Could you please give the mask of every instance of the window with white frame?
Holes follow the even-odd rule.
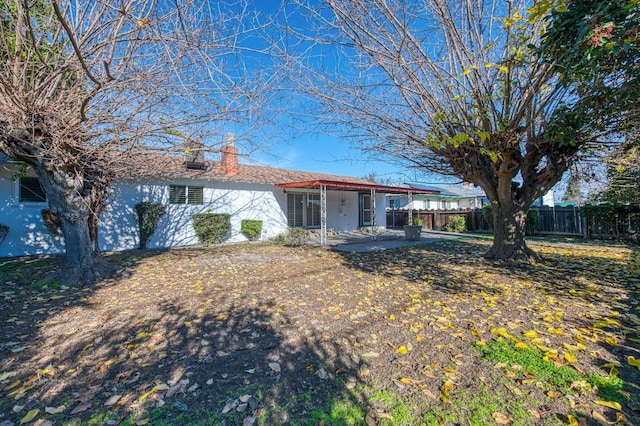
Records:
[[[172,185],[169,186],[169,187],[169,200],[170,204],[178,204],[203,205],[203,186]]]
[[[289,227],[303,227],[303,220],[304,198],[304,194],[300,193],[287,193],[287,218]]]
[[[40,180],[36,177],[29,177],[25,176],[19,178],[19,200],[22,204],[24,202],[39,203],[43,203],[47,202],[45,193],[40,183]]]

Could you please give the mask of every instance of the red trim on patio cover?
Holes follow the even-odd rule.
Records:
[[[379,192],[399,194],[400,193],[427,194],[439,194],[439,191],[399,187],[387,186],[372,184],[362,184],[338,181],[318,180],[312,181],[292,182],[275,184],[275,187],[280,188],[315,188],[324,185],[329,189],[358,190],[369,190],[373,189]]]

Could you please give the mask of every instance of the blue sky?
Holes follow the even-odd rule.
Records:
[[[272,138],[274,132],[281,132],[281,137],[276,144],[268,144],[267,148],[250,153],[244,161],[257,164],[289,169],[311,171],[350,176],[362,177],[375,173],[377,177],[386,180],[390,179],[396,182],[424,180],[432,181],[445,179],[441,177],[431,177],[417,176],[414,171],[379,159],[372,159],[370,154],[365,154],[350,140],[342,139],[338,130],[334,134],[329,130],[320,131],[312,122],[307,126],[301,125],[304,116],[309,117],[315,113],[312,106],[306,113],[297,110],[295,105],[300,99],[285,100],[280,119],[282,125],[280,129],[276,127],[265,134],[267,138]],[[280,6],[280,0],[252,0],[251,4],[261,13],[271,15],[277,12]],[[298,15],[290,15],[288,23],[303,29],[307,22]],[[330,61],[329,57],[323,56],[323,61]],[[295,132],[287,130],[295,126]],[[302,109],[306,109],[310,105],[305,105]]]

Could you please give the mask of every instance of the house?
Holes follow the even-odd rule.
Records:
[[[480,208],[489,203],[483,190],[468,183],[458,184],[436,183],[408,183],[402,185],[408,188],[415,190],[421,190],[432,191],[432,193],[426,194],[415,193],[410,201],[408,194],[388,194],[386,208],[388,209],[408,209],[410,204],[414,210],[463,210]]]
[[[433,194],[431,190],[377,185],[365,180],[351,177],[240,164],[238,160],[238,152],[231,139],[221,151],[220,161],[205,160],[203,155],[182,157],[165,154],[139,154],[130,164],[133,178],[118,181],[113,184],[114,192],[99,224],[99,243],[102,250],[111,251],[136,248],[140,244],[135,205],[143,201],[162,203],[166,208],[156,231],[147,244],[149,248],[155,248],[190,245],[198,243],[192,224],[192,215],[200,212],[227,213],[231,215],[231,230],[225,241],[238,242],[246,240],[240,230],[242,219],[262,220],[263,226],[261,239],[265,240],[286,232],[288,228],[299,227],[318,230],[322,242],[326,242],[327,230],[349,231],[368,226],[373,230],[386,227],[385,199],[388,194]],[[0,224],[8,225],[9,231],[0,247],[0,257],[60,253],[64,252],[64,242],[61,236],[54,235],[46,228],[41,211],[47,207],[46,197],[35,175],[30,170],[19,174],[20,166],[5,158],[0,164]]]

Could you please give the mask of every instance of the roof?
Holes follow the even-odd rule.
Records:
[[[385,192],[409,192],[404,188],[378,185],[367,180],[348,176],[276,168],[261,166],[238,164],[238,171],[236,175],[225,174],[222,170],[220,161],[204,161],[202,169],[194,168],[187,168],[183,158],[177,155],[145,153],[133,157],[129,162],[130,174],[137,177],[175,179],[197,179],[230,182],[262,184],[272,184],[278,187],[314,188],[324,184],[329,189],[340,189],[365,190],[374,189]],[[431,191],[419,191],[426,193],[431,193]]]
[[[459,184],[435,183],[409,183],[408,186],[419,189],[431,190],[437,192],[440,196],[464,198],[484,197],[485,195],[484,191],[478,187],[469,187]]]
[[[360,190],[374,190],[387,193],[403,193],[432,194],[436,194],[437,192],[429,190],[414,189],[405,187],[401,187],[380,185],[371,182],[361,183],[352,183],[340,181],[326,180],[315,180],[313,181],[309,181],[293,182],[276,184],[275,186],[281,188],[316,188],[322,186],[326,186],[327,189]]]
[[[133,175],[137,177],[151,177],[173,179],[177,178],[210,180],[245,183],[268,184],[276,184],[300,181],[329,180],[361,184],[371,184],[371,182],[358,178],[320,173],[282,169],[262,166],[238,164],[238,171],[236,175],[225,174],[221,169],[221,161],[203,161],[203,169],[187,168],[184,159],[178,156],[165,154],[139,154],[131,161],[130,166]]]

